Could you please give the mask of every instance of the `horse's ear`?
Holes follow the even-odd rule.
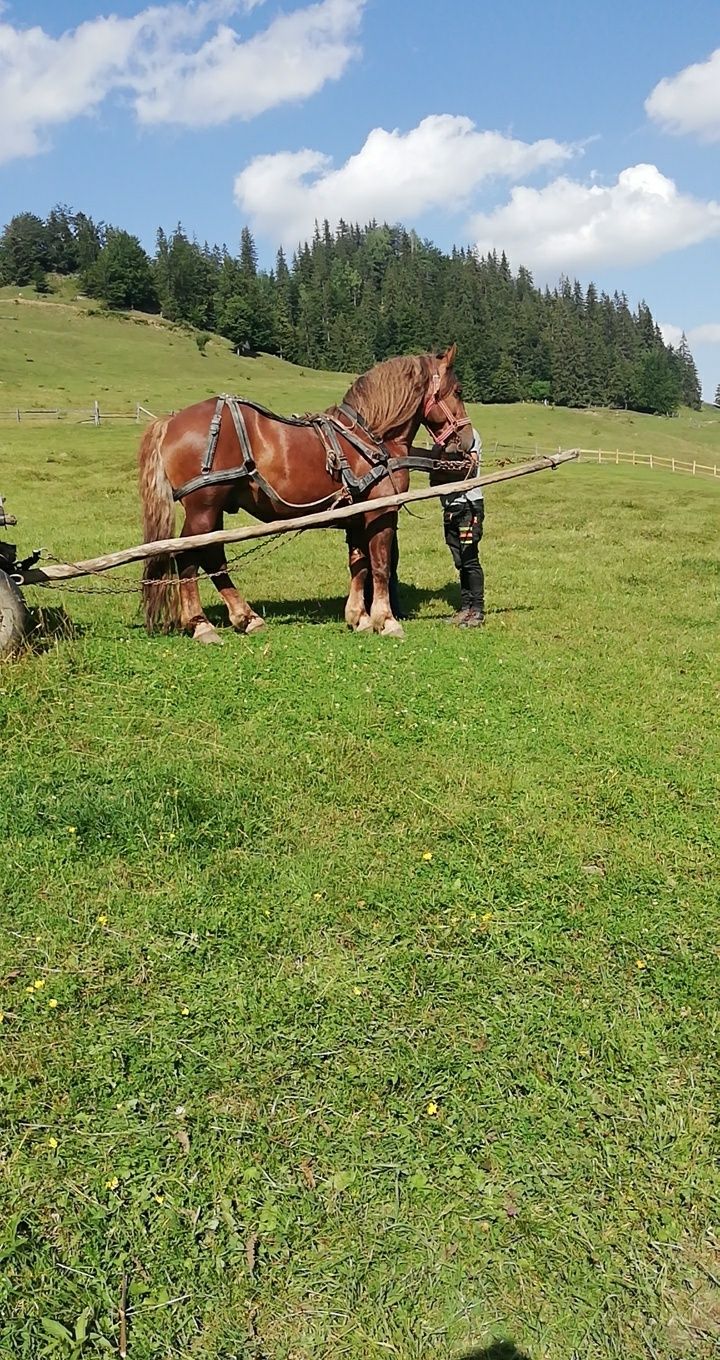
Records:
[[[447,369],[452,369],[454,365],[457,354],[457,344],[453,343],[442,357],[442,362]]]

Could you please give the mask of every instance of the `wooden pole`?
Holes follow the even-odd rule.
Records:
[[[554,468],[561,464],[578,458],[579,450],[573,449],[460,482],[456,481],[354,504],[336,509],[274,522],[148,543],[76,563],[51,564],[31,569],[22,574],[22,585],[42,584],[46,582],[72,579],[96,574],[158,555],[171,555],[215,544],[235,543],[263,537],[338,524],[369,511],[394,510],[409,502],[417,502],[490,485]]]

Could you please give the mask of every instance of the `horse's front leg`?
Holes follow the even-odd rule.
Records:
[[[365,586],[369,570],[368,549],[364,523],[359,515],[348,527],[346,536],[348,549],[350,580],[350,590],[345,609],[345,618],[348,626],[356,631],[368,631],[372,626],[365,602]]]
[[[370,562],[373,581],[373,601],[370,615],[371,625],[374,631],[385,636],[404,637],[403,627],[393,615],[390,599],[389,589],[392,561],[392,556],[397,524],[397,514],[390,512],[375,517],[367,515],[366,520]]]

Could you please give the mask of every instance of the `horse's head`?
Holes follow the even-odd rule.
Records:
[[[447,351],[431,360],[428,382],[424,397],[422,421],[436,444],[440,446],[450,455],[467,455],[473,447],[474,435],[471,421],[464,406],[461,388],[453,367],[458,347],[454,343]]]

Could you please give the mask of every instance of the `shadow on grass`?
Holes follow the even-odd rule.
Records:
[[[314,623],[343,622],[346,599],[346,595],[302,600],[283,600],[252,597],[252,605],[255,610],[274,624],[288,625],[304,622]],[[442,614],[424,615],[425,622],[434,622],[450,615],[460,608],[459,587],[450,581],[446,586],[435,589],[427,589],[405,584],[400,586],[401,619],[412,620],[419,617],[423,606],[440,601],[445,607]],[[227,621],[227,616],[222,606],[209,605],[204,612],[215,626],[223,626]],[[504,614],[531,611],[537,606],[530,604],[489,607],[488,614]]]
[[[41,653],[48,650],[62,642],[67,642],[82,636],[84,629],[72,620],[63,607],[34,606],[27,608],[28,622],[28,631],[25,640],[25,648],[32,653]]]
[[[529,1356],[517,1348],[513,1342],[500,1340],[494,1342],[487,1346],[474,1349],[459,1356],[456,1360],[530,1360]]]

